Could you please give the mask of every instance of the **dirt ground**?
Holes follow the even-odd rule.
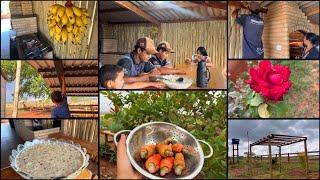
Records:
[[[115,179],[116,177],[116,165],[113,163],[106,161],[104,158],[100,158],[100,178],[103,179]]]

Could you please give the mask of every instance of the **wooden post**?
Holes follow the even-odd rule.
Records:
[[[235,147],[234,149],[234,144],[232,145],[233,147],[233,164],[235,164],[234,159],[235,153],[234,155]]]
[[[18,113],[19,93],[20,76],[21,74],[21,60],[18,60],[17,63],[16,76],[15,81],[16,81],[15,83],[14,96],[13,109],[12,118],[16,118]]]
[[[249,163],[251,175],[251,178],[253,176],[253,172],[252,167],[253,166],[252,163],[253,163],[252,158],[252,147],[250,143],[249,159]]]
[[[260,158],[261,160],[262,162],[262,154]]]
[[[272,158],[271,149],[271,145],[270,138],[268,138],[268,142],[269,152],[269,163],[270,175],[271,180],[272,178]]]
[[[279,170],[281,174],[281,146],[279,146]]]
[[[289,152],[288,155],[288,162],[290,162]]]
[[[307,180],[309,177],[309,169],[308,158],[307,149],[307,145],[306,140],[308,139],[305,139],[304,142],[305,153],[306,163],[306,174]]]
[[[239,152],[238,143],[237,146],[237,163],[239,163]]]

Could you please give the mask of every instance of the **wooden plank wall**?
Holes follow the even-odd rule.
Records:
[[[221,20],[217,21],[190,22],[176,23],[162,23],[160,27],[149,24],[118,24],[102,25],[102,37],[107,38],[118,39],[118,52],[128,52],[132,51],[135,43],[138,38],[147,36],[153,39],[156,44],[163,40],[168,41],[176,52],[170,55],[170,59],[174,65],[183,63],[187,57],[191,58],[191,56],[199,46],[204,46],[207,50],[209,55],[217,66],[222,68],[226,67],[226,35],[226,21]]]
[[[49,33],[49,29],[47,23],[47,14],[51,5],[55,4],[59,4],[64,5],[67,1],[32,1],[33,5],[33,12],[37,15],[38,27],[38,31],[48,39],[54,48],[54,53],[58,58],[65,59],[84,59],[87,50],[88,36],[84,37],[81,45],[74,45],[70,42],[64,45],[58,45],[53,43],[54,41],[50,38]],[[88,54],[88,59],[98,59],[98,3],[97,3],[94,17],[92,17],[95,4],[95,1],[70,1],[74,4],[79,7],[86,7],[88,10],[90,16],[90,20],[87,29],[87,35],[91,26],[93,26],[91,39],[88,48],[89,49]],[[94,18],[93,24],[91,24],[91,18]]]
[[[91,142],[98,142],[98,124],[97,120],[63,120],[62,123],[63,124],[61,128],[63,134],[73,137],[85,140]]]

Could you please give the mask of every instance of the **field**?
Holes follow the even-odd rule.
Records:
[[[228,177],[235,179],[269,179],[270,177],[269,164],[266,158],[261,161],[257,159],[252,163],[252,169],[249,169],[248,162],[247,164],[246,159],[240,159],[239,164],[235,164],[229,163],[228,170]],[[291,158],[289,163],[282,157],[281,168],[281,174],[279,171],[279,166],[278,162],[273,165],[273,179],[306,179],[305,170],[300,163],[297,158]],[[319,179],[319,159],[309,160],[309,179]]]
[[[34,118],[32,117],[41,118],[50,118],[51,116],[51,109],[54,108],[54,104],[49,100],[44,100],[40,101],[21,101],[19,102],[18,111],[18,118]],[[97,100],[91,100],[80,98],[76,98],[72,97],[68,102],[69,107],[70,111],[98,111],[97,106],[93,105],[98,105]],[[11,118],[12,116],[13,108],[13,104],[12,103],[8,103],[6,104],[5,117],[7,118]],[[85,114],[76,114],[81,116],[86,116]],[[88,114],[86,115],[92,118],[92,114]],[[92,104],[94,109],[93,110],[91,106]]]

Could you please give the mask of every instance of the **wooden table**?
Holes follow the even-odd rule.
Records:
[[[226,79],[227,78],[223,76],[222,72],[222,68],[216,67],[208,67],[208,68],[210,72],[210,78],[207,89],[226,89],[226,83],[227,85]],[[187,73],[186,74],[185,76],[190,77],[192,78],[193,82],[190,88],[188,89],[203,89],[199,87],[198,88],[196,84],[197,72],[197,64],[179,64],[175,66],[175,68],[183,70]]]
[[[25,179],[22,177],[11,168],[13,167],[8,167],[1,169],[1,179]],[[78,175],[75,179],[90,179],[92,178],[92,174],[90,170],[86,169],[85,170],[81,172],[82,173]]]

